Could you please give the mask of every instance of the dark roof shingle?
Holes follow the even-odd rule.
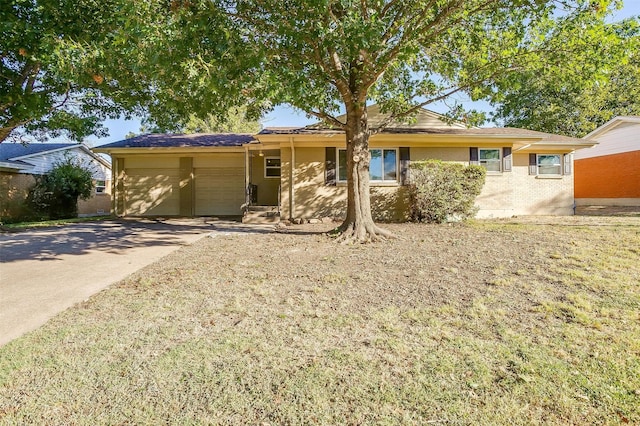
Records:
[[[79,146],[79,144],[73,143],[32,143],[24,145],[20,143],[9,143],[5,142],[0,144],[0,161],[6,161],[15,158],[59,149]]]
[[[585,142],[580,139],[567,136],[547,133],[525,129],[508,127],[500,128],[496,127],[490,128],[457,128],[452,127],[448,128],[384,128],[381,133],[390,134],[408,134],[441,135],[478,136],[499,136],[529,138],[539,138],[543,140],[559,142]],[[344,133],[344,131],[330,128],[323,129],[319,128],[311,128],[308,126],[299,128],[266,128],[259,133],[259,135],[290,135]]]
[[[185,147],[238,147],[251,142],[256,142],[252,135],[244,134],[146,134],[104,145],[97,147],[98,149],[111,148],[162,148]]]

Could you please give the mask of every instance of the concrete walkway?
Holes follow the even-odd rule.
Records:
[[[147,220],[120,220],[80,223],[57,227],[36,229],[22,232],[0,234],[0,346],[40,326],[53,316],[175,250],[217,230],[215,223],[202,219],[176,219],[159,221]]]

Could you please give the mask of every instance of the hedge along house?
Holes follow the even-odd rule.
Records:
[[[342,218],[345,212],[347,192],[346,181],[345,133],[320,124],[299,128],[268,128],[256,135],[145,135],[99,147],[94,150],[112,155],[114,179],[114,214],[122,216],[231,216],[253,211],[269,211],[283,219]],[[373,215],[377,220],[394,221],[407,220],[406,185],[410,182],[409,165],[412,161],[432,159],[482,165],[488,170],[485,186],[477,201],[478,217],[507,217],[515,215],[540,214],[573,215],[573,151],[594,145],[591,141],[514,128],[468,128],[461,123],[446,124],[438,114],[423,109],[413,124],[395,123],[370,138],[371,166],[371,194]],[[368,111],[372,129],[383,118],[373,105]]]

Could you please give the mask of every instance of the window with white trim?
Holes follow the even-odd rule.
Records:
[[[106,191],[106,181],[104,180],[96,180],[95,187],[95,193],[98,194],[104,194]]]
[[[371,160],[370,163],[370,181],[374,183],[398,183],[398,148],[388,149],[383,149],[370,149]],[[338,168],[338,182],[347,182],[347,161],[345,149],[338,149]]]
[[[501,172],[501,148],[479,148],[478,152],[479,156],[479,164],[486,168],[487,172]]]
[[[538,175],[554,175],[558,176],[562,175],[562,158],[561,154],[537,154],[537,171]]]
[[[281,161],[280,157],[265,157],[264,162],[265,178],[277,178],[281,177]]]

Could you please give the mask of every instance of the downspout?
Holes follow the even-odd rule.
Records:
[[[246,213],[249,209],[250,201],[249,186],[251,178],[250,175],[250,169],[249,150],[249,146],[245,144],[244,146],[245,152],[245,207],[244,209]]]
[[[116,198],[118,193],[116,192],[117,188],[116,180],[118,175],[117,166],[117,161],[112,154],[110,154],[112,167],[111,168],[111,189],[111,215],[118,217],[117,206]]]
[[[290,179],[290,195],[289,199],[290,205],[290,219],[294,219],[295,199],[295,176],[294,172],[295,164],[295,150],[293,141],[293,137],[289,137],[290,146],[291,150],[291,156]]]

